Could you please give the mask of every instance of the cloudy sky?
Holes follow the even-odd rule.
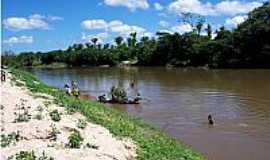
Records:
[[[265,0],[41,0],[2,0],[2,50],[11,50],[16,52],[29,51],[46,51],[56,49],[64,49],[74,43],[87,43],[91,38],[95,37],[99,38],[99,43],[111,43],[115,37],[120,35],[124,37],[129,35],[132,32],[137,32],[138,36],[154,36],[156,31],[178,32],[181,34],[192,30],[191,26],[180,21],[179,20],[183,13],[192,13],[205,17],[207,23],[210,23],[214,28],[218,28],[223,25],[230,29],[232,29],[247,18],[246,14],[253,9],[262,5]]]

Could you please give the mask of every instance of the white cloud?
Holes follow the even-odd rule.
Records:
[[[181,23],[183,24],[180,24],[176,26],[171,27],[171,29],[173,32],[177,32],[181,34],[188,32],[194,31],[193,30],[193,29],[191,25],[186,23]]]
[[[205,16],[212,15],[228,15],[232,16],[238,14],[243,14],[247,13],[257,7],[261,6],[263,4],[255,1],[251,2],[247,2],[235,0],[231,1],[226,0],[218,3],[217,4],[213,4],[209,2],[203,3],[201,1],[197,0],[177,0],[169,4],[168,10],[172,12],[177,14],[188,13],[192,13],[201,15]]]
[[[117,20],[115,20],[108,22],[102,19],[94,19],[92,20],[86,20],[81,23],[81,26],[85,29],[91,30],[96,29],[101,29],[107,32],[111,32],[120,34],[121,35],[126,36],[130,34],[131,33],[135,32],[139,35],[145,33],[146,33],[146,29],[138,26],[125,24],[121,21]]]
[[[164,9],[164,8],[161,4],[156,2],[155,4],[154,2],[154,6],[157,11],[160,11]]]
[[[24,43],[28,44],[33,43],[34,40],[32,36],[23,36],[25,35],[18,37],[14,36],[9,38],[5,40],[3,40],[3,44],[4,43],[12,45],[15,44]]]
[[[85,29],[103,29],[107,27],[107,22],[105,20],[101,19],[96,19],[92,20],[86,20],[81,23],[81,26]]]
[[[246,3],[238,1],[223,1],[219,3],[215,6],[216,9],[220,14],[229,15],[244,14],[249,12],[253,10],[253,9],[258,7],[262,5],[262,3],[256,2],[250,2]]]
[[[91,39],[96,38],[98,39],[98,42],[96,43],[104,43],[107,39],[109,36],[110,35],[106,32],[101,32],[103,33],[99,33],[94,35],[85,35],[83,32],[82,36],[82,40],[84,40],[88,42],[91,42]]]
[[[172,2],[169,6],[169,11],[179,14],[186,13],[193,13],[203,15],[211,15],[215,14],[215,12],[212,4],[210,3],[203,4],[198,0],[179,0]]]
[[[50,16],[47,18],[51,21],[54,21],[63,20],[63,18],[58,16]]]
[[[166,33],[173,34],[174,32],[170,30],[164,29],[159,30],[157,31],[161,33]]]
[[[234,16],[236,17],[226,19],[225,24],[226,26],[230,28],[234,28],[238,26],[240,24],[244,22],[248,17],[247,15],[242,15],[244,16]]]
[[[165,28],[170,26],[170,23],[166,21],[162,20],[158,22],[160,23],[158,24],[162,27],[166,27]]]
[[[132,11],[136,10],[137,9],[145,9],[149,8],[149,4],[148,4],[147,0],[104,0],[104,4],[106,4],[106,5],[115,7],[118,6],[126,7]]]
[[[22,30],[40,29],[51,29],[48,23],[48,21],[53,20],[60,20],[61,18],[62,17],[58,17],[54,16],[48,17],[37,14],[33,14],[28,17],[10,17],[6,19],[3,20],[3,24],[6,29],[17,31]]]

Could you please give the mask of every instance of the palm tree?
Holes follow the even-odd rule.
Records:
[[[92,38],[91,41],[96,47],[96,44],[98,40],[98,38]]]
[[[123,40],[123,37],[119,36],[115,38],[115,43],[116,43],[118,47],[122,44]]]

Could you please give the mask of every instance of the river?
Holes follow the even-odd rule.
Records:
[[[135,82],[135,85],[144,99],[141,104],[135,105],[117,105],[115,108],[134,116],[139,117],[151,124],[159,128],[166,133],[182,141],[203,154],[210,160],[266,160],[270,158],[270,70],[249,70],[245,69],[241,70],[213,70],[191,69],[168,69],[159,67],[119,68],[100,68],[95,67],[91,68],[57,69],[35,69],[31,71],[46,84],[61,88],[72,80],[75,80],[83,94],[95,96],[108,92],[111,86],[118,85],[127,88],[131,82]],[[207,115],[211,113],[216,124],[212,127],[207,124]]]

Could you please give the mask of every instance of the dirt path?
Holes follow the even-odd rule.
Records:
[[[43,151],[49,156],[53,157],[54,159],[81,160],[95,160],[93,159],[102,160],[131,160],[136,158],[136,147],[131,140],[120,139],[115,137],[106,129],[102,126],[87,122],[86,128],[82,129],[77,127],[79,119],[86,119],[79,113],[68,114],[64,108],[53,104],[53,97],[42,94],[37,94],[33,95],[29,90],[24,87],[19,87],[14,84],[11,79],[11,75],[9,74],[6,82],[1,82],[1,134],[19,133],[20,140],[5,147],[1,147],[1,159],[5,160],[8,157],[20,151],[34,151],[37,155],[41,155]],[[68,136],[74,132],[79,132],[84,139],[80,148],[78,149],[70,148],[68,145]],[[57,122],[53,121],[49,113],[54,110],[57,110],[61,116],[61,120]],[[56,140],[52,140],[52,125],[60,132],[57,136]],[[14,122],[16,119],[23,122]]]

